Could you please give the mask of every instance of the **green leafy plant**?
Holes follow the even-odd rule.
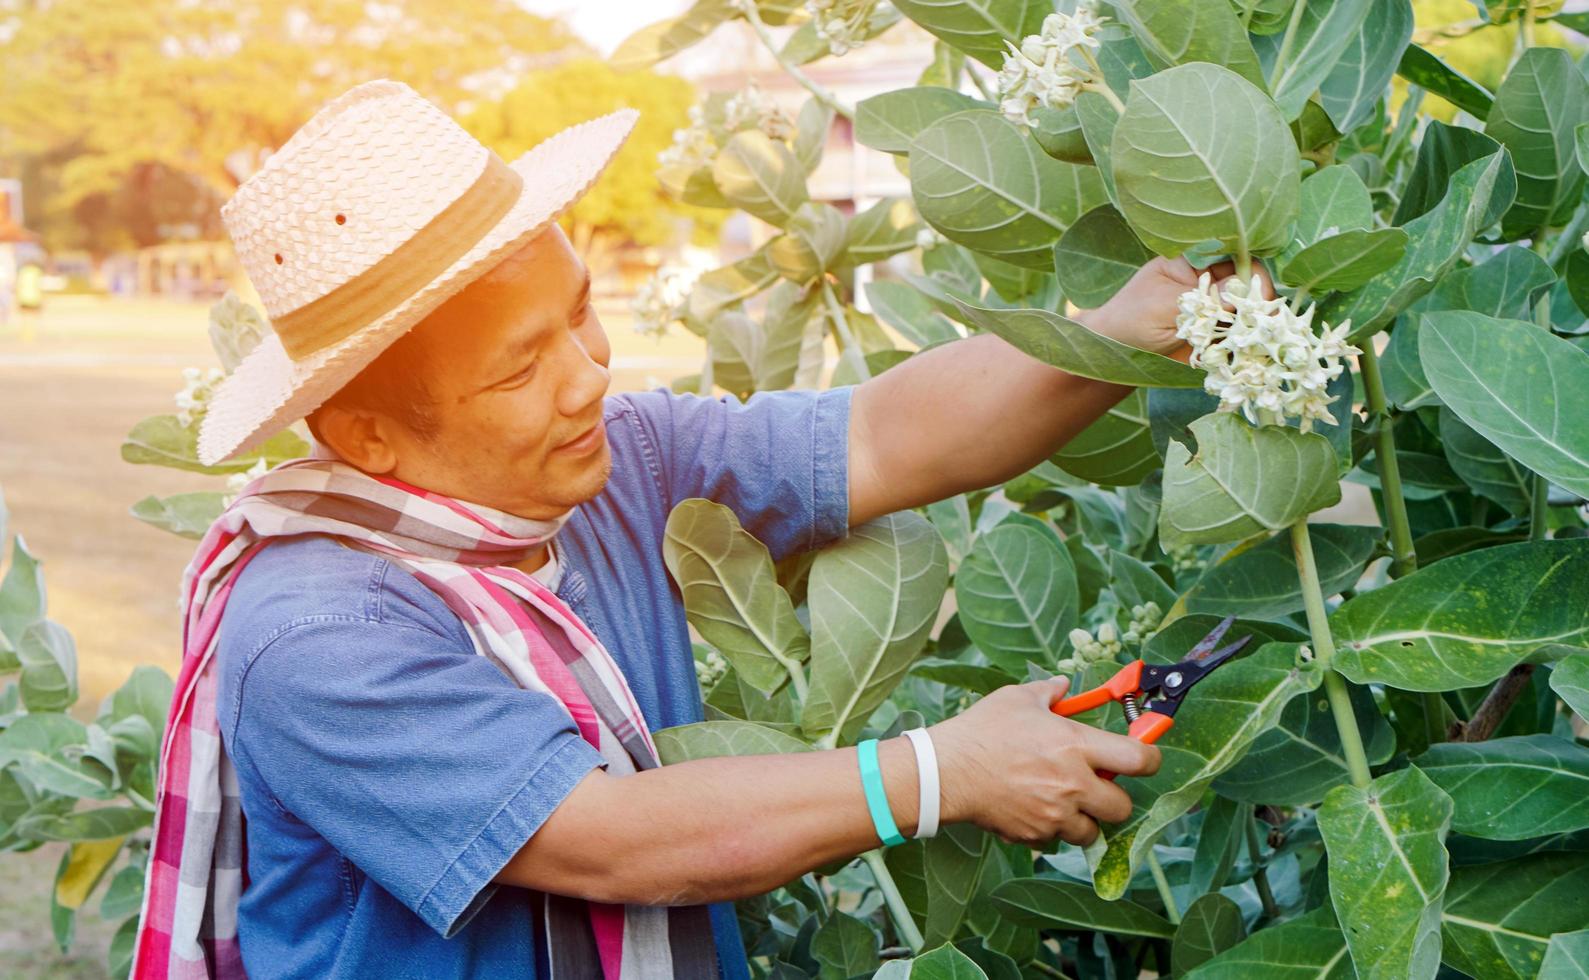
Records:
[[[966,826],[817,871],[739,907],[753,966],[761,977],[1434,976],[1443,969],[1479,977],[1576,976],[1586,958],[1589,747],[1581,736],[1589,677],[1589,428],[1575,402],[1589,379],[1589,77],[1569,50],[1533,45],[1537,23],[1589,26],[1553,3],[1480,4],[1468,32],[1517,25],[1512,68],[1491,93],[1415,42],[1408,0],[1184,0],[895,2],[892,9],[938,39],[918,85],[845,104],[802,67],[865,43],[900,20],[885,4],[852,0],[701,0],[681,16],[638,32],[615,55],[625,65],[654,65],[732,21],[744,21],[811,98],[793,118],[743,95],[708,99],[664,162],[663,181],[687,202],[748,212],[768,228],[762,248],[695,281],[652,290],[643,328],[685,327],[706,342],[703,370],[675,388],[731,394],[862,381],[931,346],[987,331],[1056,368],[1141,389],[1041,466],[1008,483],[874,522],[829,549],[775,563],[724,507],[689,500],[669,520],[665,555],[702,641],[697,650],[708,721],[659,733],[666,760],[828,748],[941,720],[1001,685],[1062,671],[1093,687],[1131,657],[1166,662],[1228,613],[1259,641],[1195,690],[1163,742],[1164,768],[1151,779],[1122,779],[1137,807],[1090,848],[1010,846]],[[1181,299],[1188,365],[1089,332],[1074,313],[1106,303],[1152,255],[1237,263],[1236,284],[1205,283]],[[813,198],[807,184],[836,115],[849,118],[857,141],[895,157],[913,192],[851,214]],[[1343,484],[1369,490],[1377,524],[1338,524],[1317,516],[1343,499]],[[1454,123],[1421,112],[1426,93],[1459,107]],[[840,359],[824,380],[820,352],[831,341]],[[1275,284],[1272,301],[1251,280],[1261,266]],[[1084,720],[1123,731],[1113,708]]]

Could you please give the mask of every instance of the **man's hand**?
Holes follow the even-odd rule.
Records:
[[[1235,264],[1230,261],[1216,263],[1205,270],[1197,270],[1185,258],[1167,259],[1159,257],[1149,261],[1103,306],[1079,313],[1077,319],[1094,331],[1131,346],[1185,361],[1190,351],[1186,344],[1175,336],[1179,294],[1195,287],[1202,272],[1207,271],[1217,283],[1235,275]],[[1273,295],[1268,275],[1260,264],[1254,263],[1253,270],[1262,280],[1266,295]]]
[[[1099,768],[1134,777],[1150,775],[1158,770],[1162,755],[1157,747],[1055,715],[1050,706],[1068,691],[1068,679],[1061,677],[1000,687],[964,711],[928,729],[939,754],[944,821],[971,821],[1005,840],[1042,848],[1056,837],[1081,846],[1092,842],[1098,834],[1098,822],[1121,822],[1132,813],[1132,801],[1122,788],[1097,776]]]

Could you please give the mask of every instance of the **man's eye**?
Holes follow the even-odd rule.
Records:
[[[510,377],[499,383],[499,387],[506,388],[514,388],[528,382],[534,374],[539,361],[532,363],[522,371]]]

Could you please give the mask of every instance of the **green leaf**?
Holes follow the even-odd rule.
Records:
[[[999,668],[940,658],[924,658],[915,662],[909,671],[912,675],[984,695],[1012,682],[1015,678]]]
[[[1551,935],[1538,975],[1539,980],[1589,980],[1589,929],[1574,932]]]
[[[1532,474],[1472,428],[1448,408],[1442,406],[1439,411],[1439,433],[1447,459],[1452,468],[1475,493],[1495,501],[1512,514],[1520,516],[1526,514],[1531,506]]]
[[[1263,72],[1252,46],[1228,0],[1182,0],[1174,4],[1155,3],[1150,0],[1117,0],[1112,4],[1121,21],[1127,25],[1149,60],[1157,67],[1164,68],[1196,62],[1207,62],[1225,66],[1248,82],[1258,86],[1264,85]]]
[[[1582,653],[1566,658],[1551,671],[1550,682],[1551,689],[1566,702],[1567,706],[1581,717],[1589,718],[1589,653]]]
[[[183,426],[173,414],[147,418],[136,424],[121,445],[121,458],[128,463],[158,465],[186,471],[215,475],[225,475],[247,471],[264,458],[269,468],[290,459],[308,456],[309,445],[291,430],[284,430],[268,439],[263,445],[244,454],[233,456],[213,466],[206,466],[199,461],[197,445],[198,426]]]
[[[1105,486],[1135,486],[1163,463],[1154,446],[1147,414],[1147,397],[1145,391],[1137,390],[1115,405],[1061,448],[1051,459],[1054,464],[1073,476]]]
[[[1060,109],[1040,106],[1031,112],[1033,124],[1030,128],[1032,137],[1048,155],[1065,162],[1077,164],[1091,164],[1095,163],[1083,132],[1081,122],[1073,104]]]
[[[1458,262],[1468,244],[1488,222],[1484,219],[1493,200],[1508,200],[1514,180],[1507,154],[1500,152],[1465,165],[1451,177],[1449,188],[1439,205],[1404,225],[1410,245],[1400,261],[1359,288],[1320,305],[1320,319],[1333,325],[1350,319],[1353,324],[1352,339],[1370,336],[1425,293]]]
[[[1230,412],[1207,415],[1190,424],[1199,448],[1194,456],[1180,442],[1172,442],[1166,455],[1162,506],[1159,523],[1160,539],[1165,547],[1235,541],[1266,531],[1280,531],[1315,511],[1339,502],[1335,450],[1324,436],[1275,425],[1254,427]]]
[[[107,919],[114,919],[137,914],[140,910],[143,891],[143,869],[137,867],[129,866],[122,868],[111,880],[100,903],[100,915]]]
[[[1265,255],[1280,251],[1290,240],[1290,229],[1299,212],[1300,170],[1287,122],[1265,94],[1232,71],[1212,64],[1195,63],[1173,68],[1133,84],[1124,113],[1115,127],[1111,149],[1113,172],[1123,214],[1147,246],[1170,258],[1211,239],[1225,251]],[[1175,19],[1188,20],[1177,6],[1157,5]]]
[[[1199,827],[1189,874],[1188,886],[1193,894],[1202,894],[1222,888],[1232,868],[1237,854],[1245,842],[1244,823],[1253,818],[1246,808],[1225,796],[1216,794],[1210,803],[1202,807],[1202,820]]]
[[[957,824],[942,828],[937,836],[923,840],[913,840],[885,850],[886,864],[929,948],[950,940],[959,932],[969,904],[976,893],[992,845],[992,837],[973,825]]]
[[[1414,12],[1410,0],[1382,0],[1372,4],[1361,30],[1354,32],[1334,67],[1319,85],[1320,102],[1338,133],[1349,133],[1370,120],[1379,101],[1385,94],[1402,53],[1410,42],[1414,27]]]
[[[1078,376],[1134,386],[1201,388],[1204,376],[1202,371],[1170,358],[1121,343],[1094,331],[1080,323],[1044,309],[997,310],[980,308],[954,298],[955,305],[966,322],[1000,336],[1018,349],[1046,363]]]
[[[27,627],[15,649],[21,665],[20,685],[22,700],[30,712],[64,711],[76,702],[78,694],[76,648],[72,636],[65,628],[50,620],[40,620]]]
[[[838,258],[844,248],[847,230],[845,217],[832,205],[807,201],[799,207],[788,221],[785,233],[768,242],[767,253],[770,262],[784,278],[798,285],[809,283],[828,270]]]
[[[1076,98],[1074,105],[1088,149],[1103,182],[1109,201],[1118,209],[1121,204],[1115,181],[1111,152],[1114,131],[1119,119],[1119,114],[1112,104],[1102,95],[1096,92],[1082,91]]]
[[[856,107],[855,140],[870,149],[899,154],[909,154],[913,142],[920,133],[941,118],[971,109],[989,108],[991,104],[950,89],[931,86],[917,86],[882,93],[860,101]]]
[[[1556,280],[1555,273],[1542,257],[1528,248],[1514,245],[1502,249],[1475,266],[1456,269],[1441,279],[1432,292],[1415,308],[1427,312],[1442,310],[1466,310],[1497,317],[1528,319],[1532,316],[1534,303]]]
[[[677,505],[668,518],[663,544],[664,559],[680,589],[689,621],[732,665],[742,678],[764,694],[770,694],[789,681],[790,669],[798,669],[810,654],[810,642],[786,591],[777,583],[775,571],[765,546],[741,527],[729,507],[696,497]]]
[[[224,495],[213,490],[178,494],[163,498],[148,496],[134,504],[131,509],[132,516],[160,529],[194,540],[201,539],[208,528],[224,509]]]
[[[1589,386],[1589,354],[1529,323],[1455,311],[1425,314],[1419,337],[1420,361],[1435,392],[1463,421],[1523,465],[1556,484],[1581,495],[1589,495],[1589,426],[1584,425],[1575,395]]]
[[[1187,974],[1186,980],[1356,980],[1346,945],[1346,941],[1330,908],[1319,908],[1299,917],[1261,930]]]
[[[1299,14],[1294,31],[1289,25],[1285,35],[1278,34],[1260,38],[1255,46],[1265,72],[1270,76],[1269,89],[1288,122],[1301,115],[1303,107],[1328,76],[1356,37],[1361,34],[1374,0],[1336,0],[1330,3],[1309,3]],[[1274,69],[1280,50],[1289,41],[1289,56],[1277,74]]]
[[[783,227],[808,199],[804,171],[799,161],[785,144],[771,139],[759,130],[744,130],[734,134],[718,153],[712,165],[713,178],[724,198],[734,205],[773,225]]]
[[[1015,923],[1042,928],[1066,928],[1072,930],[1098,930],[1120,935],[1168,939],[1174,935],[1176,929],[1159,914],[1128,900],[1105,900],[1083,885],[1048,878],[1027,877],[1011,879],[997,886],[992,893],[993,902]]]
[[[1589,853],[1540,853],[1510,860],[1453,869],[1442,915],[1443,957],[1449,965],[1471,976],[1494,980],[1520,980],[1545,975],[1540,969],[1552,935],[1589,928]]]
[[[1532,658],[1558,655],[1555,644],[1581,644],[1589,633],[1589,539],[1564,539],[1501,545],[1446,558],[1398,580],[1344,602],[1329,619],[1338,648],[1336,669],[1357,683],[1383,683],[1411,691],[1441,691],[1490,683],[1514,666]]]
[[[847,229],[844,249],[848,262],[858,265],[880,261],[915,247],[915,235],[922,225],[909,199],[902,197],[885,197],[850,220]]]
[[[1585,177],[1575,161],[1575,128],[1589,120],[1589,82],[1578,70],[1567,51],[1550,47],[1533,47],[1523,51],[1499,87],[1485,125],[1485,132],[1509,148],[1519,180],[1516,200],[1501,222],[1504,238],[1536,236],[1544,226],[1564,222],[1579,200]]]
[[[1215,791],[1240,801],[1261,805],[1315,806],[1331,788],[1347,781],[1350,774],[1329,700],[1317,692],[1293,699],[1283,711],[1277,725],[1257,738],[1245,757],[1215,782]],[[1354,718],[1371,765],[1385,762],[1396,748],[1394,732],[1379,711],[1368,688],[1348,684]]]
[[[1240,19],[1251,33],[1258,35],[1267,35],[1276,33],[1284,30],[1296,0],[1232,0],[1232,4]]]
[[[908,975],[911,980],[988,980],[987,975],[972,959],[953,945],[946,944],[913,959]],[[887,980],[898,980],[898,978],[887,978]]]
[[[806,734],[815,738],[838,730],[841,741],[851,739],[906,672],[923,645],[934,622],[947,584],[947,557],[942,541],[926,520],[914,512],[904,510],[851,529],[846,537],[821,551],[813,563],[808,590],[812,641],[810,689],[800,722]]]
[[[905,283],[883,280],[875,280],[866,284],[865,293],[874,314],[881,320],[898,331],[910,342],[923,347],[961,338],[962,334],[921,291]]]
[[[1424,130],[1413,167],[1394,212],[1392,224],[1403,225],[1437,206],[1447,194],[1452,177],[1466,165],[1493,155],[1503,147],[1499,142],[1477,130],[1432,120]],[[1486,211],[1480,227],[1487,227],[1499,219],[1511,202],[1511,197],[1495,202]]]
[[[1368,231],[1350,230],[1320,240],[1300,251],[1281,268],[1282,282],[1312,294],[1328,291],[1355,289],[1400,260],[1407,249],[1408,234],[1397,227]]]
[[[74,798],[108,798],[110,794],[105,782],[88,772],[71,757],[78,754],[87,741],[86,726],[74,719],[61,713],[24,714],[0,733],[0,768],[16,762],[22,775],[39,790]]]
[[[1107,199],[1096,168],[1064,163],[1047,156],[1020,128],[996,111],[979,109],[961,112],[938,120],[917,135],[910,150],[911,185],[916,206],[923,219],[952,241],[1008,262],[1046,271],[1052,264],[1052,246],[1081,215]]]
[[[1058,304],[1057,281],[1052,273],[1009,263],[974,251],[971,255],[977,269],[1001,299],[1013,306],[1033,306],[1046,307]]]
[[[150,825],[154,816],[151,811],[136,807],[119,807],[112,806],[79,811],[63,815],[41,814],[24,818],[15,828],[18,835],[27,839],[43,841],[70,841],[99,840],[125,836]]]
[[[130,975],[133,955],[140,919],[136,914],[122,922],[113,936],[108,953],[110,975],[114,977],[125,977]]]
[[[1176,601],[1176,593],[1150,566],[1123,552],[1111,550],[1107,556],[1112,591],[1124,610],[1151,602],[1158,604],[1161,610],[1167,612]]]
[[[1176,975],[1182,976],[1240,942],[1247,934],[1240,908],[1233,900],[1217,893],[1201,895],[1190,905],[1175,933],[1171,949],[1171,963]]]
[[[1080,308],[1089,309],[1103,305],[1125,285],[1141,266],[1153,258],[1153,252],[1144,245],[1116,209],[1106,203],[1088,212],[1067,229],[1055,247],[1055,266],[1061,289],[1066,297]]]
[[[1301,183],[1299,213],[1295,234],[1295,249],[1289,247],[1284,255],[1288,260],[1304,247],[1315,244],[1329,235],[1340,231],[1367,230],[1373,226],[1373,207],[1369,191],[1355,171],[1345,165],[1334,165],[1315,172]]]
[[[649,68],[692,46],[708,35],[720,24],[736,16],[736,6],[732,0],[699,0],[683,14],[649,25],[632,34],[619,44],[608,61],[618,72],[632,72]]]
[[[993,664],[1019,677],[1030,660],[1051,668],[1057,661],[1067,633],[1077,625],[1076,576],[1070,557],[1052,533],[1021,525],[1002,525],[979,536],[955,574],[954,591],[962,623],[968,635]]]
[[[693,287],[688,302],[688,316],[685,323],[704,338],[706,334],[706,326],[722,312],[761,292],[777,280],[778,274],[772,267],[763,248],[736,262],[704,273]]]
[[[876,970],[880,965],[878,936],[866,922],[842,912],[834,912],[820,925],[811,939],[810,953],[822,966],[820,977],[824,980],[847,980],[851,977]]]
[[[1434,977],[1440,963],[1440,908],[1448,877],[1447,855],[1444,844],[1452,813],[1451,800],[1417,768],[1412,766],[1377,778],[1368,788],[1341,785],[1328,792],[1317,819],[1328,852],[1331,901],[1343,928],[1359,978]]]
[[[30,553],[22,536],[18,534],[13,541],[11,562],[0,585],[0,633],[14,646],[20,642],[27,628],[44,617],[47,609],[45,585],[40,561]]]
[[[173,681],[162,669],[151,665],[137,665],[127,679],[109,698],[107,711],[103,705],[100,714],[104,720],[111,723],[135,716],[143,718],[157,737],[163,730],[173,691]]]
[[[1045,16],[1054,10],[1048,0],[900,0],[893,4],[900,12],[940,39],[995,70],[1001,69],[1007,43],[1018,45],[1028,35],[1039,33]]]
[[[763,724],[739,720],[719,720],[695,723],[661,729],[653,733],[661,763],[667,765],[704,758],[772,754],[784,754],[809,750],[811,746],[797,737]]]
[[[1395,72],[1409,82],[1445,99],[1477,119],[1486,119],[1492,104],[1492,95],[1479,84],[1451,67],[1436,55],[1416,44],[1408,44],[1401,55]]]
[[[1185,595],[1187,611],[1265,619],[1278,619],[1304,609],[1296,563],[1289,533],[1282,533],[1209,567]],[[1365,565],[1378,546],[1381,534],[1377,528],[1358,525],[1310,524],[1310,534],[1322,595],[1331,596],[1355,585]]]
[[[1416,761],[1418,766],[1455,801],[1454,831],[1489,839],[1518,840],[1589,828],[1589,749],[1555,735],[1531,735],[1494,739],[1478,743],[1450,742],[1434,745]]]
[[[1098,896],[1111,900],[1123,895],[1159,833],[1194,805],[1215,778],[1235,764],[1257,737],[1276,723],[1285,705],[1295,696],[1318,687],[1323,675],[1314,661],[1298,663],[1298,643],[1271,644],[1255,653],[1222,666],[1194,687],[1176,716],[1176,725],[1158,741],[1163,763],[1157,775],[1143,779],[1122,777],[1117,781],[1132,794],[1135,810],[1125,823],[1109,828],[1087,852]]]

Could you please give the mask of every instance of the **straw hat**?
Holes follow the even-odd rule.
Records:
[[[262,299],[273,330],[218,387],[202,421],[197,452],[206,466],[250,449],[322,404],[415,323],[537,235],[585,193],[621,146],[639,115],[627,109],[571,127],[546,140],[508,165],[438,108],[400,81],[378,80],[360,84],[320,108],[220,210],[242,266]]]

